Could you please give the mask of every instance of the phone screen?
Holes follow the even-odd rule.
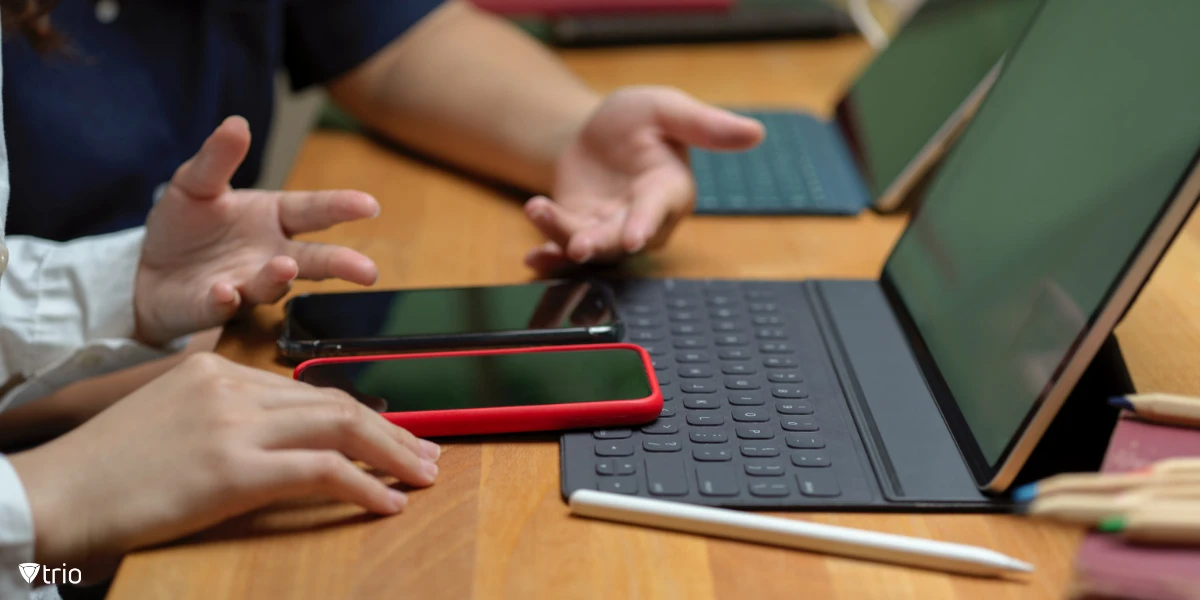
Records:
[[[641,355],[633,349],[607,349],[530,352],[374,360],[314,365],[300,372],[300,380],[315,385],[342,389],[380,412],[402,412],[561,404],[643,399],[651,395],[651,382]]]
[[[295,341],[346,339],[397,338],[414,336],[466,334],[611,326],[614,322],[614,312],[606,289],[600,284],[589,282],[555,281],[509,286],[406,290],[306,295],[295,298],[288,305],[288,337]]]

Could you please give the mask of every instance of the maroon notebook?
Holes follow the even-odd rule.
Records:
[[[474,4],[480,8],[502,15],[535,15],[558,16],[591,14],[609,12],[620,12],[630,14],[671,11],[728,10],[733,6],[733,0],[471,0]]]
[[[1079,550],[1076,569],[1076,592],[1084,598],[1117,598],[1167,600],[1200,600],[1200,549],[1157,548],[1126,545],[1116,536],[1093,533],[1086,536]],[[1107,472],[1124,472],[1138,469],[1161,459],[1183,456],[1200,456],[1200,430],[1149,424],[1132,418],[1124,418],[1119,421],[1109,445],[1101,471]]]

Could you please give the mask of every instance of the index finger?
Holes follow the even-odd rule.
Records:
[[[375,217],[380,213],[380,205],[375,198],[366,193],[349,190],[330,190],[311,192],[291,192],[283,193],[279,201],[279,211],[280,223],[287,236],[323,230],[336,224]]]

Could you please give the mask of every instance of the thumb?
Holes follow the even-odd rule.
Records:
[[[230,181],[247,154],[251,141],[251,136],[248,123],[243,117],[233,116],[226,119],[209,137],[195,156],[183,164],[176,172],[171,183],[177,186],[189,196],[196,198],[214,198],[227,191]]]
[[[667,136],[685,144],[709,150],[747,150],[757,145],[763,138],[765,133],[762,124],[757,121],[701,102],[678,90],[664,90],[657,93],[654,100],[655,118]]]

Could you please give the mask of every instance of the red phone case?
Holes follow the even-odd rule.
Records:
[[[318,365],[460,356],[623,349],[637,352],[642,361],[652,394],[642,399],[546,405],[383,413],[384,417],[420,437],[438,437],[573,429],[643,424],[654,420],[662,410],[663,400],[650,356],[643,348],[632,344],[601,344],[495,349],[374,356],[355,356],[320,358],[302,362],[294,371],[293,378],[299,380],[306,369]]]

